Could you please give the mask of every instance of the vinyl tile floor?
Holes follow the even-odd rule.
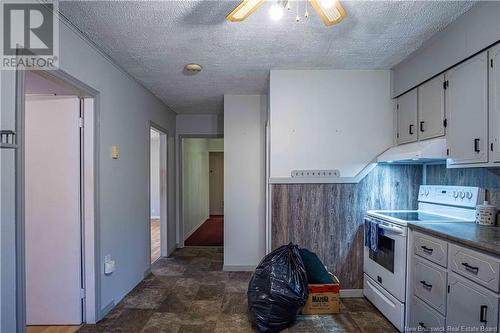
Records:
[[[158,259],[152,266],[152,273],[134,288],[107,316],[95,325],[85,325],[80,328],[79,333],[103,333],[107,332],[146,333],[223,333],[258,332],[248,319],[246,293],[251,273],[245,272],[222,272],[223,258],[222,248],[213,248],[188,247],[175,251],[171,257]],[[299,316],[294,324],[282,332],[289,333],[356,332],[374,333],[381,332],[396,332],[393,326],[365,299],[341,299],[341,313],[336,315],[325,315]]]

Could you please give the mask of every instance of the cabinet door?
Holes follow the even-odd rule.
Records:
[[[498,324],[498,304],[499,300],[497,295],[480,286],[466,280],[453,273],[449,274],[449,290],[447,302],[447,312],[446,323],[448,327],[462,327],[477,328],[478,333],[483,328],[496,328]]]
[[[489,107],[489,115],[490,147],[491,161],[496,162],[500,162],[500,45],[498,45],[489,50],[490,65],[489,63],[489,98],[490,102]]]
[[[445,134],[444,122],[445,114],[445,97],[443,85],[444,81],[444,75],[440,75],[418,87],[418,122],[419,139],[422,140],[442,136]]]
[[[446,93],[446,110],[448,119],[447,138],[450,161],[451,164],[479,163],[488,161],[487,142],[488,138],[487,131],[488,93],[487,60],[487,53],[483,52],[477,56],[448,71],[446,75],[448,83]]]
[[[407,143],[417,141],[418,137],[417,121],[418,105],[418,98],[417,89],[415,89],[399,97],[397,103],[398,127],[398,136],[397,140],[398,144]]]

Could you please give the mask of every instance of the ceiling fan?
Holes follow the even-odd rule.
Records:
[[[344,9],[338,0],[308,0],[311,5],[320,17],[325,25],[328,26],[334,25],[339,23],[347,16]],[[240,22],[244,20],[248,17],[267,1],[265,0],[242,0],[240,4],[230,13],[227,15],[227,19],[232,22]],[[271,16],[275,18],[281,17],[283,8],[287,8],[290,9],[290,0],[278,0],[273,6],[270,11]],[[306,9],[305,15],[307,18],[308,14]],[[299,20],[299,16],[297,15],[297,21]]]

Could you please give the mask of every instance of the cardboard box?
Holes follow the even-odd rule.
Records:
[[[330,274],[334,283],[328,284],[308,284],[309,291],[309,295],[306,304],[302,310],[302,314],[310,315],[313,314],[336,314],[340,312],[340,298],[339,294],[340,288],[340,284],[337,277],[332,274]]]

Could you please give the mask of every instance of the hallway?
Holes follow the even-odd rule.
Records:
[[[185,246],[224,246],[224,215],[211,215],[209,219],[202,224],[194,233],[187,238],[185,242]]]
[[[171,333],[205,332],[210,333],[225,333],[256,332],[248,320],[247,311],[247,290],[251,272],[222,272],[223,254],[221,248],[185,248],[177,251],[169,258],[161,258],[153,264],[151,274],[137,286],[102,320],[96,325],[85,325],[77,332],[82,333],[112,332]],[[385,320],[375,308],[364,299],[345,299],[341,305],[341,314],[320,316],[300,316],[294,325],[283,332],[287,333],[324,332],[395,332],[394,328]]]

